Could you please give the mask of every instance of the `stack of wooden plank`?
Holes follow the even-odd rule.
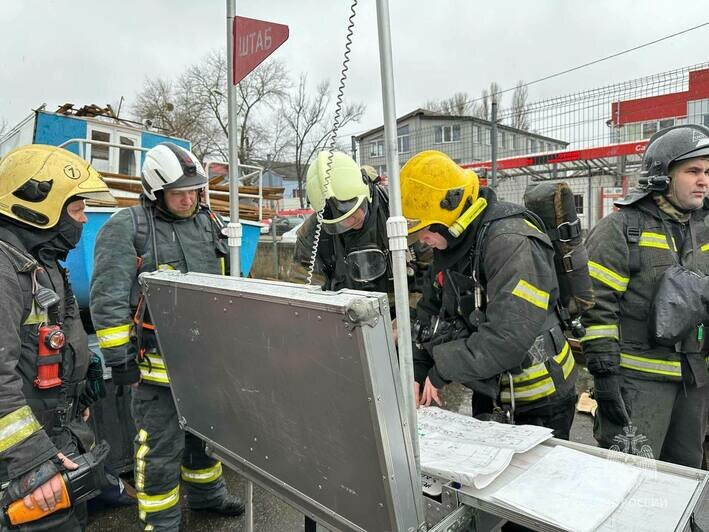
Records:
[[[138,197],[142,190],[140,177],[103,172],[102,177],[111,190],[117,192],[129,193],[127,198],[124,194],[119,194],[117,201],[119,207],[128,207],[138,203]],[[240,186],[239,191],[240,198],[239,207],[239,217],[242,219],[259,221],[258,198],[258,186]],[[212,209],[220,214],[229,215],[229,196],[228,185],[222,183],[223,178],[219,176],[212,179],[209,186],[209,202]],[[262,193],[264,204],[262,211],[262,218],[271,218],[276,214],[273,210],[265,206],[265,202],[281,200],[283,196],[284,188],[280,187],[262,187]],[[92,205],[91,200],[86,203]]]

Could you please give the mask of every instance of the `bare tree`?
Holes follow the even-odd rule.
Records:
[[[517,84],[512,96],[511,122],[511,126],[522,130],[529,130],[530,125],[529,120],[527,106],[528,88],[521,79]]]
[[[473,111],[473,116],[486,120],[490,120],[490,101],[489,94],[487,89],[483,89],[481,93],[479,100],[475,105]]]
[[[468,116],[472,110],[472,106],[470,96],[465,92],[458,92],[449,97],[439,100],[429,100],[423,104],[423,108],[432,111],[454,116]]]
[[[174,81],[162,80],[146,80],[143,90],[139,93],[133,109],[139,119],[152,119],[154,125],[169,134],[183,137],[191,140],[194,153],[202,160],[206,157],[214,157],[224,159],[228,157],[228,138],[227,71],[226,58],[221,51],[213,51],[197,64],[191,66]],[[240,121],[238,145],[238,156],[240,161],[247,162],[269,149],[271,130],[263,120],[265,114],[276,107],[285,96],[290,83],[285,66],[277,60],[270,60],[259,66],[238,85],[236,106]]]
[[[4,118],[0,118],[0,138],[2,138],[7,131],[7,120]]]
[[[481,96],[473,108],[472,112],[473,116],[487,120],[491,120],[492,116],[491,117],[492,103],[494,102],[498,104],[498,109],[501,102],[501,86],[496,82],[494,81],[490,83],[489,89],[483,89],[481,92]]]
[[[291,137],[291,149],[297,177],[301,208],[305,207],[303,188],[304,180],[309,164],[316,152],[326,147],[326,143],[331,138],[334,113],[331,98],[329,82],[323,81],[318,85],[314,94],[310,95],[307,89],[307,75],[301,74],[297,88],[288,96],[281,113],[284,118]],[[340,128],[350,123],[359,121],[365,111],[365,105],[361,103],[343,105],[340,115]]]

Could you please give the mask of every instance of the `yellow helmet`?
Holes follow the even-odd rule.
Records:
[[[316,211],[323,209],[323,229],[327,232],[333,234],[341,233],[350,229],[352,220],[357,218],[356,214],[360,211],[366,216],[368,205],[372,200],[370,188],[356,162],[343,152],[335,151],[321,151],[310,165],[307,173],[306,184],[306,192],[309,202]]]
[[[87,161],[64,149],[46,145],[33,144],[14,149],[0,160],[0,214],[37,228],[47,229],[56,225],[65,204],[72,197],[88,198],[109,205],[115,204],[115,200],[96,170],[91,167]]]
[[[403,214],[409,221],[409,235],[432,224],[441,224],[450,228],[462,215],[466,209],[478,199],[479,181],[475,172],[461,168],[447,155],[439,151],[430,150],[419,153],[407,161],[400,171],[400,182]]]

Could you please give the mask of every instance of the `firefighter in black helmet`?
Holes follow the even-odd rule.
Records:
[[[661,130],[650,139],[643,157],[641,186],[616,203],[620,210],[602,219],[588,236],[589,267],[597,304],[582,317],[587,333],[581,341],[595,384],[595,395],[598,405],[594,431],[596,438],[603,447],[613,446],[623,450],[643,449],[643,454],[662,460],[693,467],[700,467],[707,419],[709,392],[708,351],[704,344],[701,324],[675,347],[664,347],[653,343],[649,330],[650,309],[659,280],[666,269],[675,264],[704,275],[709,274],[709,228],[705,222],[708,213],[706,195],[709,190],[709,128],[687,124]]]

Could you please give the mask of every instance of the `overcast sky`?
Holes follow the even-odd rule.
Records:
[[[545,0],[524,1],[424,0],[390,0],[397,113],[403,115],[430,99],[441,98],[462,90],[475,96],[494,79],[504,88],[513,87],[519,79],[530,81],[708,21],[707,1]],[[146,77],[176,75],[215,48],[225,47],[225,0],[2,0],[0,42],[0,115],[11,127],[44,101],[51,111],[64,102],[102,104],[117,102],[122,95],[129,106]],[[328,77],[336,89],[344,46],[349,0],[237,0],[237,14],[290,25],[290,39],[274,54],[285,61],[295,80],[300,72],[307,72],[312,83]],[[709,60],[709,26],[623,56],[531,87],[529,101],[576,92]],[[340,133],[362,131],[383,123],[377,42],[376,8],[374,0],[359,0],[346,97],[367,103],[364,121]]]

